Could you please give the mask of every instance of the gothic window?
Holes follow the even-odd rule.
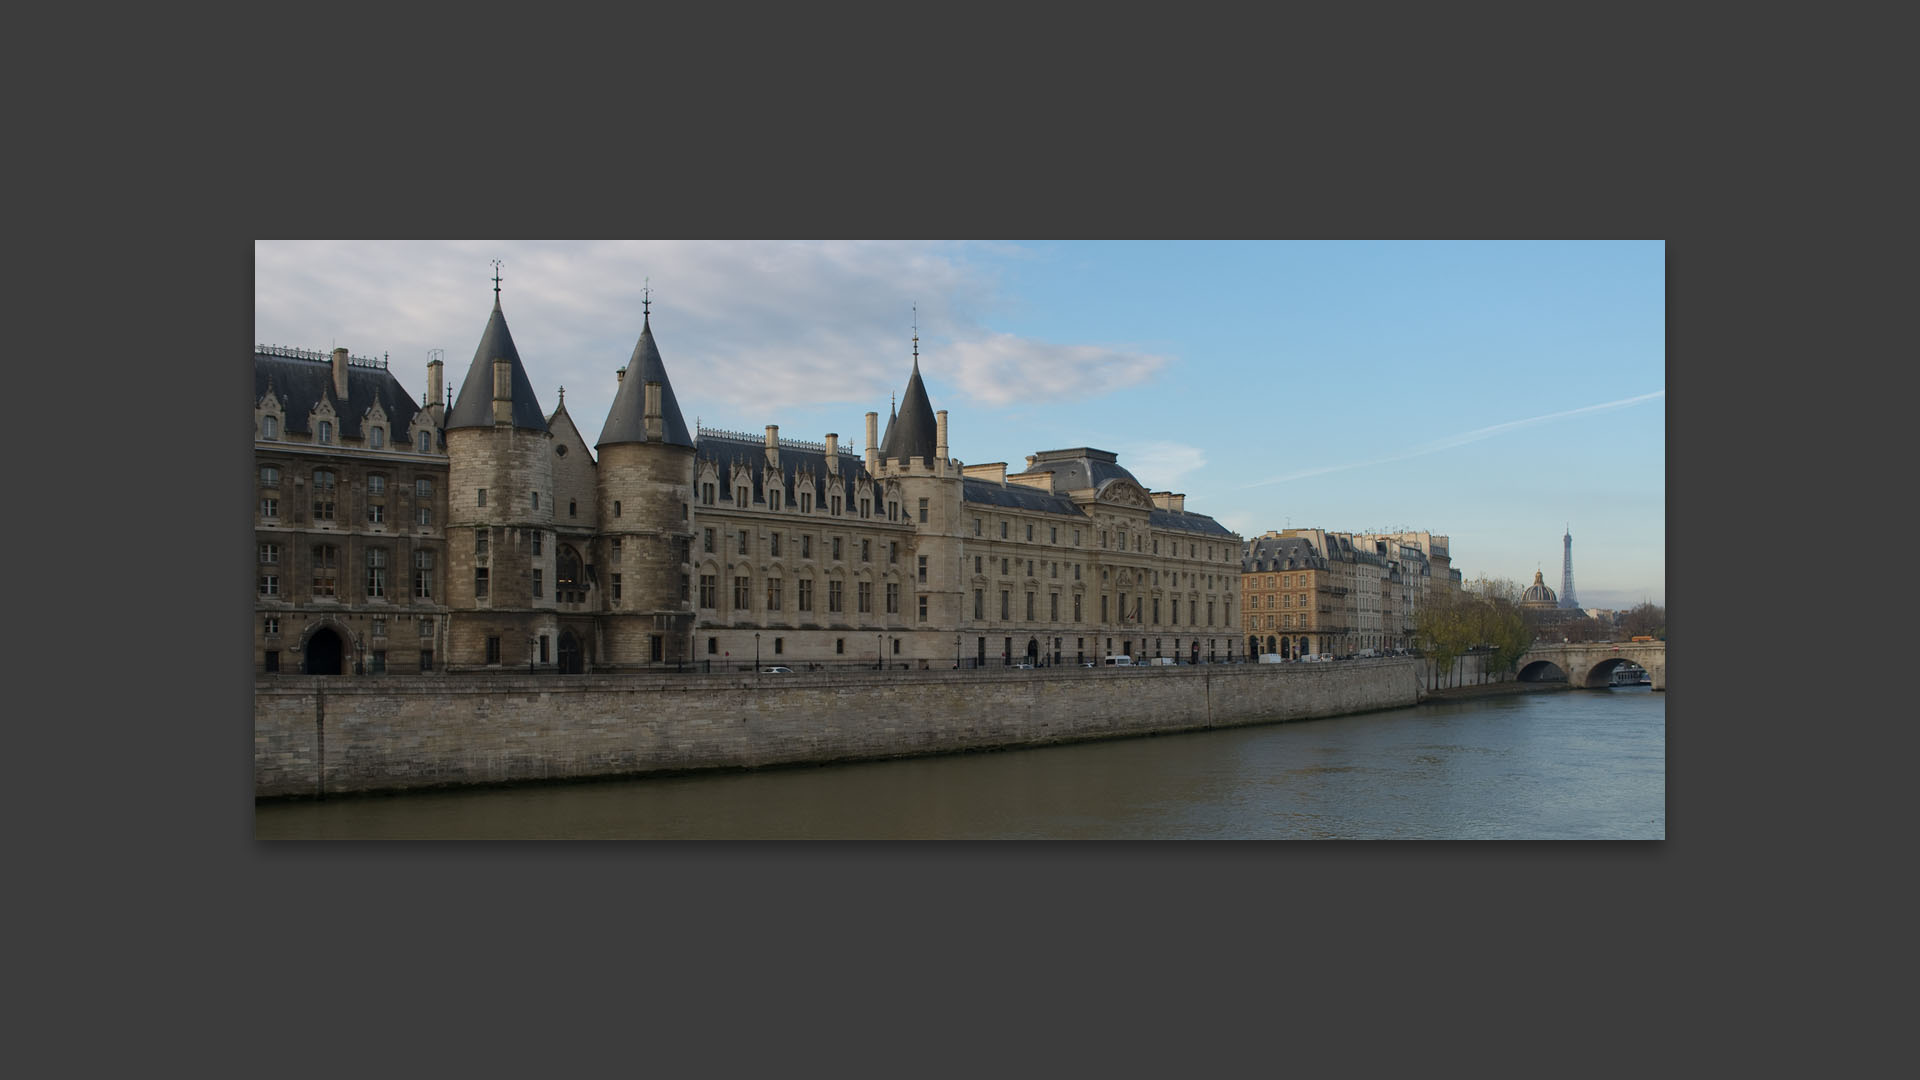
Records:
[[[560,544],[556,550],[555,563],[557,595],[563,596],[567,593],[581,590],[585,587],[582,580],[582,563],[577,550],[570,545]]]
[[[331,444],[333,441],[333,430],[331,422],[322,420],[318,423],[317,430],[317,442],[323,444]]]
[[[384,429],[378,426],[370,427],[369,434],[369,442],[370,448],[379,449],[384,448],[385,444],[385,436]]]
[[[414,558],[414,597],[422,599],[431,599],[433,594],[433,579],[434,557],[431,551],[416,551]],[[423,623],[423,627],[431,625]]]
[[[266,440],[277,440],[279,433],[279,422],[277,417],[269,415],[262,418],[262,437]]]

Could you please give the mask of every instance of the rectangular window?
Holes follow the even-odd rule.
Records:
[[[769,557],[779,557],[781,553],[781,534],[777,532],[770,534],[769,541]]]
[[[377,638],[384,638],[386,635],[386,619],[383,617],[377,617],[371,620],[371,636]]]
[[[613,516],[617,518],[622,515],[621,500],[614,500],[613,505]]]
[[[897,564],[898,546],[898,542],[889,542],[888,553],[888,560],[889,564]]]
[[[767,582],[766,597],[766,610],[771,612],[781,610],[782,592],[781,581],[777,578],[769,578]]]
[[[535,569],[531,571],[532,591],[532,596],[538,598],[543,596],[543,571]]]
[[[830,512],[832,516],[840,516],[841,512],[841,496],[837,495],[831,496],[831,503]]]
[[[432,649],[424,648],[420,650],[419,669],[420,673],[430,673],[433,669],[433,653]]]
[[[1025,616],[1026,620],[1031,621],[1034,619],[1035,595],[1031,590],[1025,593]]]
[[[920,498],[918,501],[918,519],[920,523],[928,523],[929,501],[927,498]]]
[[[716,575],[700,575],[700,592],[699,607],[712,610],[716,605],[716,596],[717,586]]]
[[[262,574],[258,580],[258,594],[264,597],[274,597],[279,595],[277,574]]]
[[[429,618],[422,617],[417,620],[418,630],[418,636],[423,639],[431,638],[433,631],[433,621]]]
[[[747,530],[739,530],[737,534],[737,553],[741,555],[748,555],[749,535]]]
[[[1000,620],[1006,620],[1010,618],[1010,592],[1007,590],[1000,590]]]
[[[747,610],[750,606],[750,578],[743,576],[738,576],[734,578],[733,607],[737,610]]]
[[[1103,594],[1101,597],[1101,605],[1100,620],[1103,624],[1109,621],[1109,600],[1108,596]]]
[[[899,585],[895,582],[887,582],[886,587],[886,613],[891,614],[899,614]]]
[[[433,553],[429,551],[416,551],[414,558],[414,597],[422,599],[431,599],[433,594],[433,570],[434,562]]]
[[[838,580],[830,580],[829,586],[828,609],[830,613],[838,613],[843,611],[842,582]]]
[[[1152,623],[1159,626],[1160,620],[1160,599],[1156,597],[1152,602]]]
[[[706,651],[708,655],[715,655],[718,651],[716,637],[708,637],[707,642]]]
[[[975,536],[979,536],[983,535],[982,530],[982,519],[976,516],[973,520],[973,532]]]
[[[336,573],[338,548],[333,545],[317,545],[313,549],[312,595],[316,597],[332,597],[336,595]]]
[[[1059,594],[1054,593],[1050,595],[1050,621],[1056,622],[1059,621]]]
[[[280,620],[278,616],[270,615],[264,617],[263,624],[264,635],[270,637],[278,635],[280,627]]]
[[[278,564],[279,548],[278,544],[259,544],[259,561],[263,564]]]
[[[260,485],[266,487],[278,487],[280,482],[280,471],[278,467],[272,466],[263,466],[260,471]]]
[[[813,504],[813,496],[811,492],[807,491],[802,491],[799,495],[801,513],[811,513]]]
[[[486,640],[486,663],[490,665],[498,665],[501,661],[501,639],[497,636],[489,636]]]
[[[474,554],[478,557],[486,557],[489,552],[489,542],[490,532],[488,528],[483,527],[476,530],[474,536]]]
[[[416,521],[418,525],[425,526],[431,525],[431,508],[427,506],[419,506],[416,510]]]
[[[387,572],[387,550],[380,548],[372,548],[367,550],[367,575],[366,592],[368,599],[385,598],[385,588]]]
[[[537,556],[542,554],[543,540],[542,541],[543,533],[536,529],[532,534],[532,545],[531,550],[533,555]],[[615,552],[617,555],[619,542],[617,538],[614,542]]]
[[[800,578],[797,582],[797,609],[804,612],[810,612],[814,611],[813,600],[813,580],[808,578]]]
[[[263,655],[264,669],[265,673],[278,673],[280,669],[279,660],[279,652],[275,650],[266,650]]]
[[[703,531],[703,553],[714,553],[715,533],[713,528],[705,528]]]
[[[925,584],[927,581],[927,556],[922,555],[917,557],[917,579],[920,584]]]
[[[1033,533],[1034,527],[1032,523],[1026,523],[1026,540],[1031,543],[1033,539]]]
[[[864,614],[870,614],[872,610],[872,583],[864,581],[858,583],[858,612]]]
[[[1000,530],[1000,538],[1004,539],[1008,538],[1008,522],[1004,520],[999,522]]]
[[[927,621],[928,617],[928,596],[922,595],[918,597],[918,621],[923,623]]]
[[[804,534],[800,537],[801,543],[801,557],[807,559],[812,559],[812,553],[811,534]]]
[[[983,573],[983,557],[976,555],[975,560],[975,573],[979,574]]]
[[[367,491],[369,495],[383,495],[385,491],[385,477],[381,475],[369,475],[367,479]]]
[[[274,498],[263,498],[260,502],[260,515],[264,518],[277,518],[278,499]]]
[[[489,569],[484,567],[475,569],[475,595],[477,599],[485,599],[489,597]]]
[[[382,524],[384,521],[384,505],[380,503],[370,503],[368,506],[368,522],[372,524]]]
[[[773,641],[773,650],[775,655],[781,655],[784,651],[784,637],[775,637]]]
[[[1077,622],[1081,620],[1082,616],[1082,597],[1077,594],[1073,597],[1073,621]]]
[[[1057,526],[1050,526],[1050,538],[1049,542],[1056,544],[1058,543],[1058,530]]]
[[[838,561],[842,559],[842,538],[837,536],[832,538],[831,547],[831,560]]]
[[[432,480],[425,478],[417,478],[415,485],[415,494],[416,498],[430,498],[433,493],[433,487]]]
[[[871,540],[862,538],[861,543],[861,560],[863,563],[871,561]]]
[[[486,500],[487,492],[487,488],[477,488],[476,505],[484,508],[487,504]]]
[[[531,498],[531,509],[535,511],[539,510],[539,495],[537,491],[530,492]]]
[[[683,603],[690,600],[690,575],[684,574],[680,574],[680,591],[679,598]]]
[[[984,619],[984,590],[976,589],[974,592],[974,618],[977,620]]]

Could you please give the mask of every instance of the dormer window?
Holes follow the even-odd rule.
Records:
[[[318,421],[316,441],[322,444],[331,444],[333,440],[333,429],[330,421]]]
[[[279,422],[277,417],[269,415],[262,418],[262,438],[266,440],[277,440],[279,433]]]
[[[375,426],[370,429],[369,438],[369,444],[371,448],[378,449],[385,447],[385,433],[383,428]]]
[[[418,452],[425,454],[431,452],[431,436],[429,432],[420,432],[418,435]]]

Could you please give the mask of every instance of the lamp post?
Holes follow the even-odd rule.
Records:
[[[884,635],[876,635],[876,670],[884,670],[884,652],[883,648],[884,640]]]
[[[533,673],[534,669],[534,651],[536,644],[536,639],[530,636],[528,640],[529,651],[528,655],[529,663],[529,674]]]
[[[756,677],[760,672],[760,633],[756,632],[754,636],[755,642],[755,662],[754,666]]]
[[[956,672],[960,668],[961,648],[961,636],[956,633],[955,641],[956,655],[955,668]]]

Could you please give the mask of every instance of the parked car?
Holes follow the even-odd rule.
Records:
[[[788,674],[793,673],[791,667],[781,666],[773,666],[762,669],[765,674]]]
[[[1032,662],[1022,661],[1012,665],[1015,670],[1034,670],[1035,666]]]

